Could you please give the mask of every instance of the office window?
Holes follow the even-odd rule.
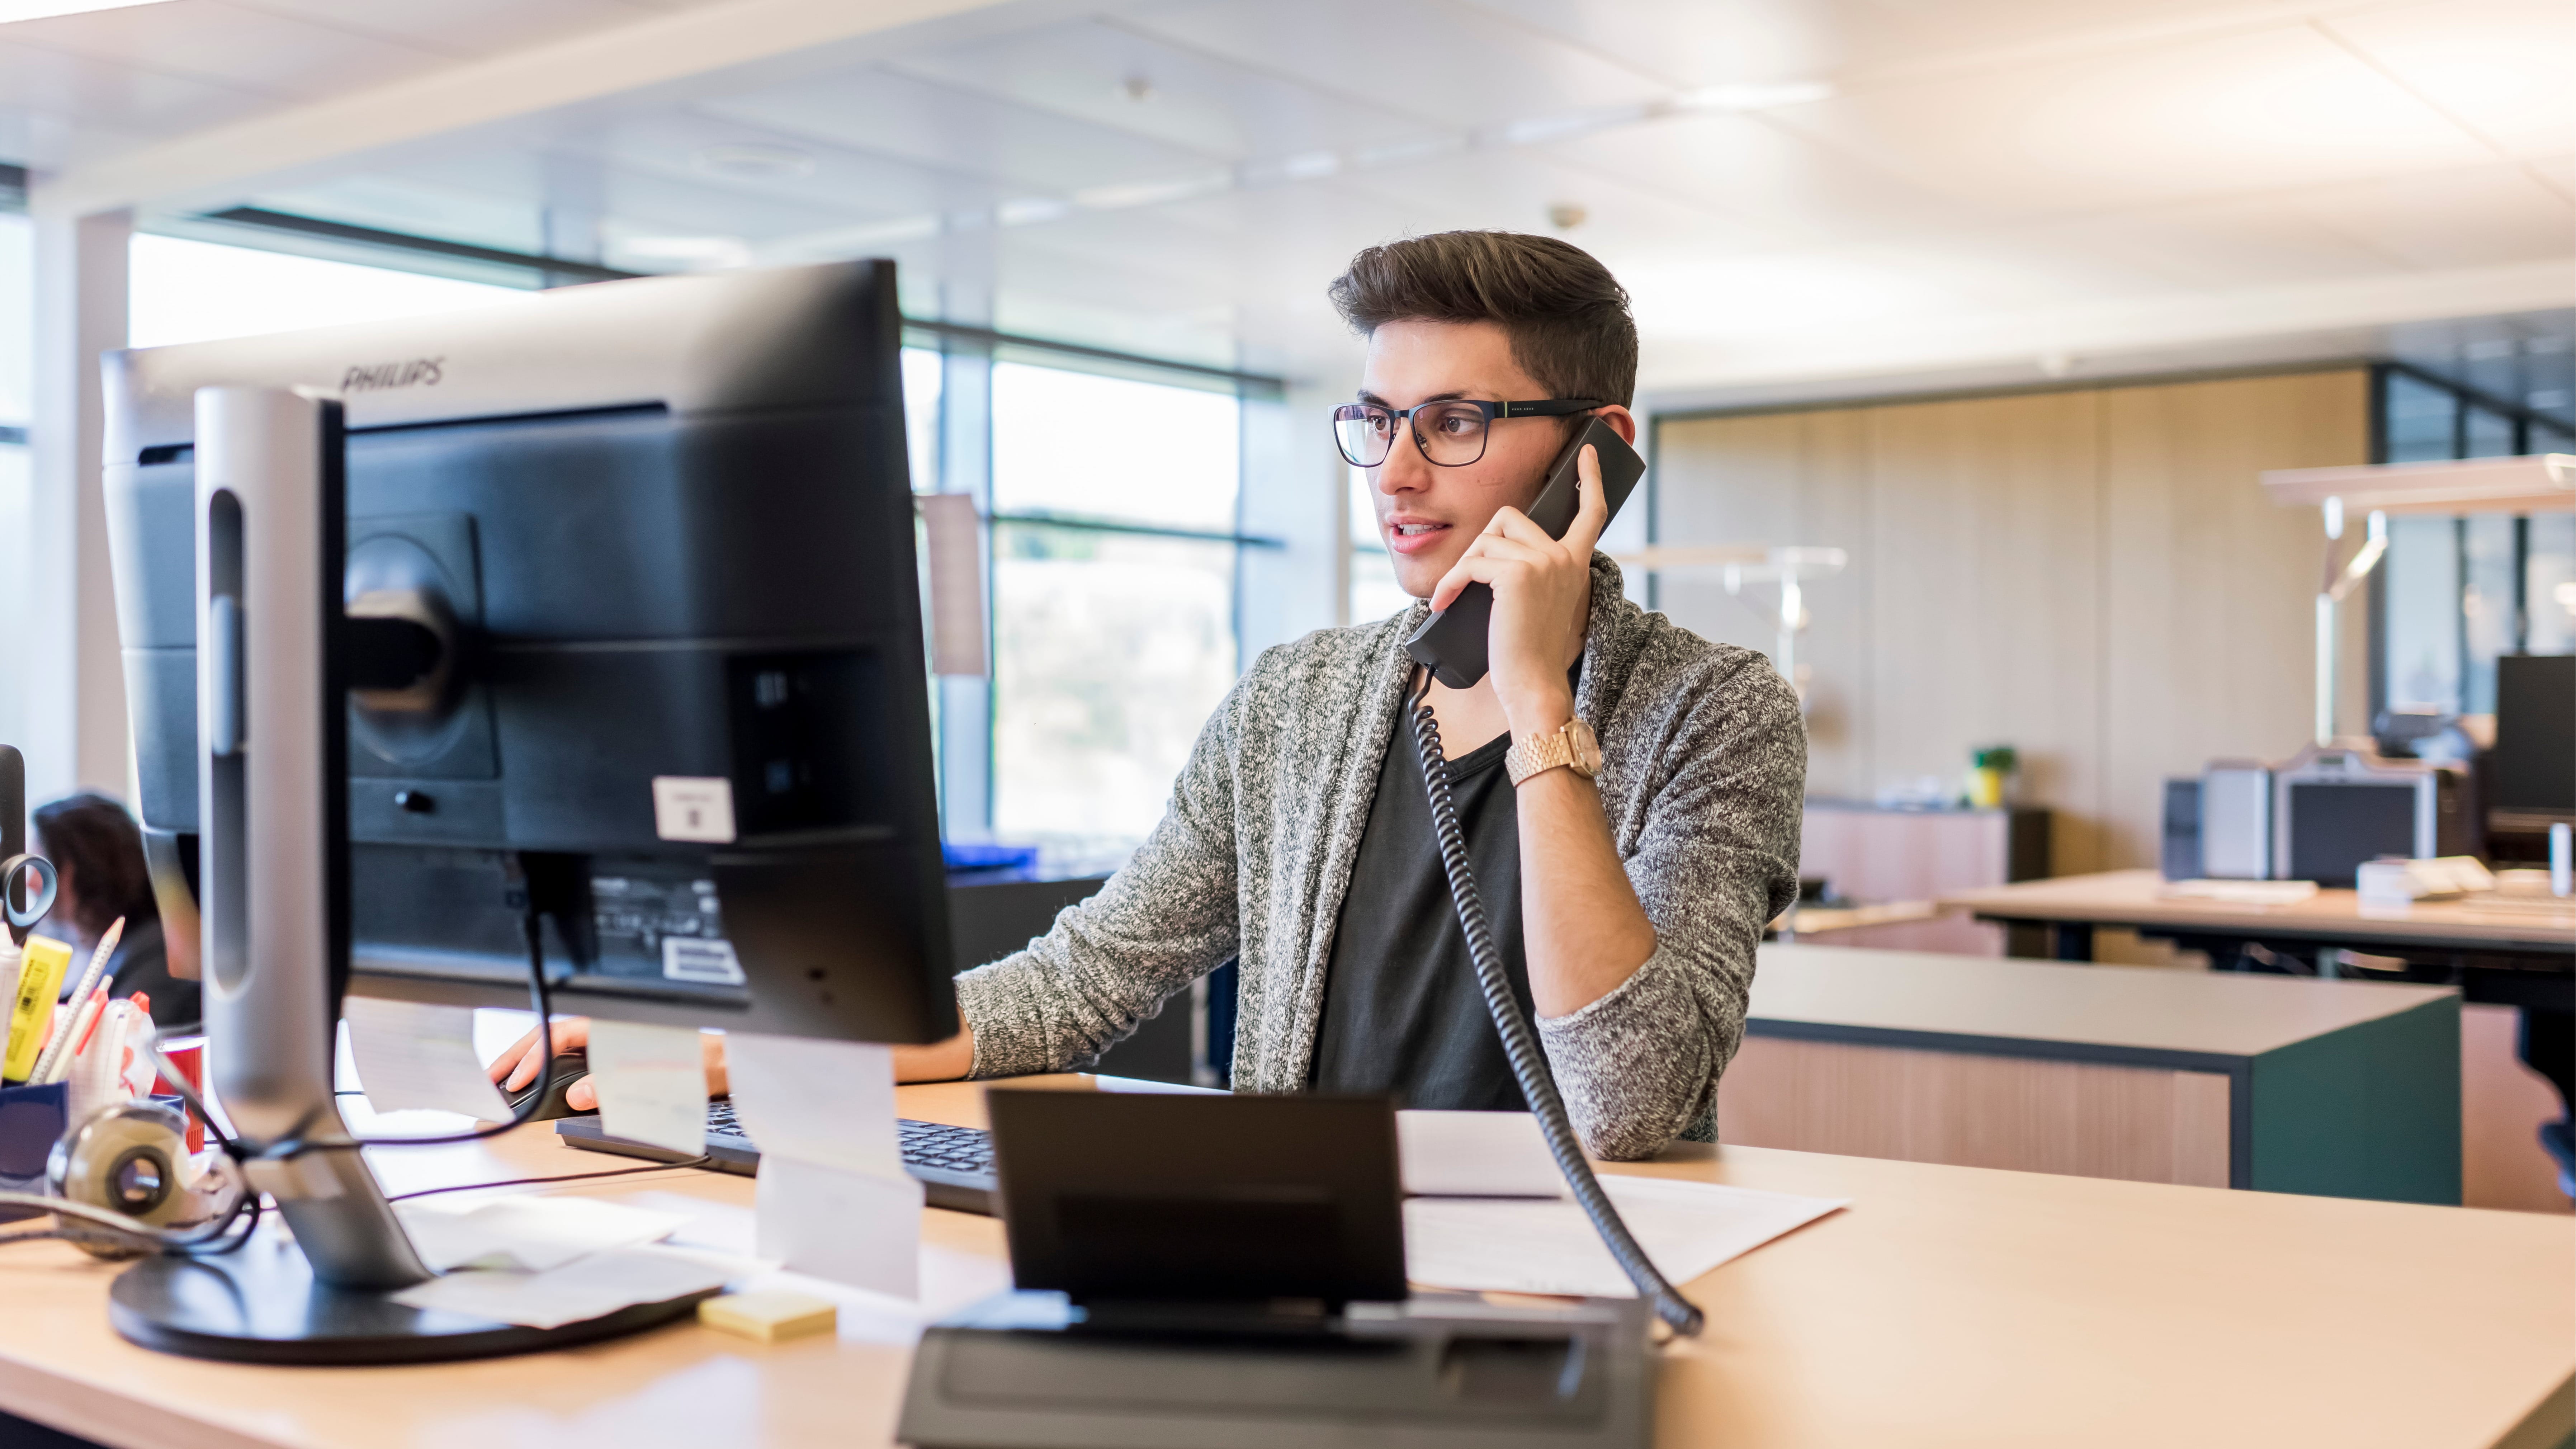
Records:
[[[1349,620],[1355,625],[1379,621],[1405,609],[1415,600],[1398,584],[1391,559],[1377,528],[1372,486],[1367,470],[1350,467],[1348,515],[1351,551]]]
[[[525,300],[537,294],[528,290],[160,235],[137,234],[130,247],[129,332],[132,346],[154,346],[389,319]]]
[[[28,666],[26,630],[5,626],[5,621],[25,619],[29,589],[41,586],[27,554],[31,526],[32,486],[27,429],[33,411],[32,338],[33,319],[32,230],[24,216],[0,215],[0,742],[19,742],[27,737],[22,687]]]
[[[1004,360],[991,368],[991,467],[994,635],[992,827],[1005,840],[1139,841],[1159,818],[1194,740],[1238,673],[1235,609],[1240,419],[1235,395]]]
[[[2402,515],[2389,520],[2390,542],[2379,583],[2385,602],[2385,657],[2387,706],[2401,709],[2429,707],[2444,714],[2460,713],[2461,653],[2459,553],[2455,537],[2459,520],[2442,517]]]
[[[905,347],[900,354],[911,486],[914,492],[941,492],[940,443],[945,361],[938,352],[923,348]]]
[[[2455,392],[2401,372],[2385,373],[2380,401],[2387,462],[2397,463],[2449,459],[2456,456],[2459,400]]]
[[[2494,710],[2496,657],[2510,652],[2566,653],[2576,649],[2576,518],[2560,514],[2520,518],[2489,514],[2457,517],[2399,516],[2390,520],[2390,548],[2377,578],[2380,708],[2431,708],[2444,713],[2485,714]],[[2376,403],[2386,462],[2410,462],[2568,450],[2570,437],[2556,419],[2509,411],[2442,382],[2388,367],[2379,376]]]
[[[2576,654],[2576,514],[2563,512],[2529,519],[2529,542],[2524,595],[2528,605],[2529,651],[2536,654]]]

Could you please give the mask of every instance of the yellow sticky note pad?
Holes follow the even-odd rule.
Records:
[[[698,1319],[708,1327],[764,1342],[777,1342],[805,1336],[833,1332],[838,1324],[836,1306],[828,1300],[800,1293],[775,1290],[717,1296],[699,1303]]]

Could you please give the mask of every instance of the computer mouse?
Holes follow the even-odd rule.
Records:
[[[587,1073],[587,1051],[576,1049],[558,1053],[552,1059],[551,1082],[547,1083],[545,1100],[536,1110],[520,1119],[526,1121],[545,1121],[586,1114],[582,1110],[570,1107],[564,1098],[575,1081]],[[545,1080],[542,1076],[515,1090],[504,1089],[504,1099],[516,1115],[523,1103],[536,1094]]]

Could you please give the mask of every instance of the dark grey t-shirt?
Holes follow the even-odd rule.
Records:
[[[1405,1108],[1527,1111],[1478,984],[1442,865],[1411,725],[1400,717],[1387,746],[1333,943],[1310,1082],[1316,1092],[1394,1093]],[[1515,792],[1501,763],[1510,743],[1507,734],[1449,762],[1452,793],[1490,927],[1524,1013],[1532,1011],[1523,943]]]

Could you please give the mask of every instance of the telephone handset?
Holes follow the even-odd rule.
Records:
[[[1552,463],[1528,516],[1553,537],[1562,538],[1573,522],[1579,507],[1578,459],[1583,446],[1596,448],[1608,514],[1614,518],[1645,470],[1645,462],[1602,418],[1590,417]],[[1471,687],[1488,673],[1488,636],[1492,597],[1489,585],[1471,582],[1446,609],[1436,612],[1404,645],[1411,658],[1432,670],[1439,682],[1455,690]]]

